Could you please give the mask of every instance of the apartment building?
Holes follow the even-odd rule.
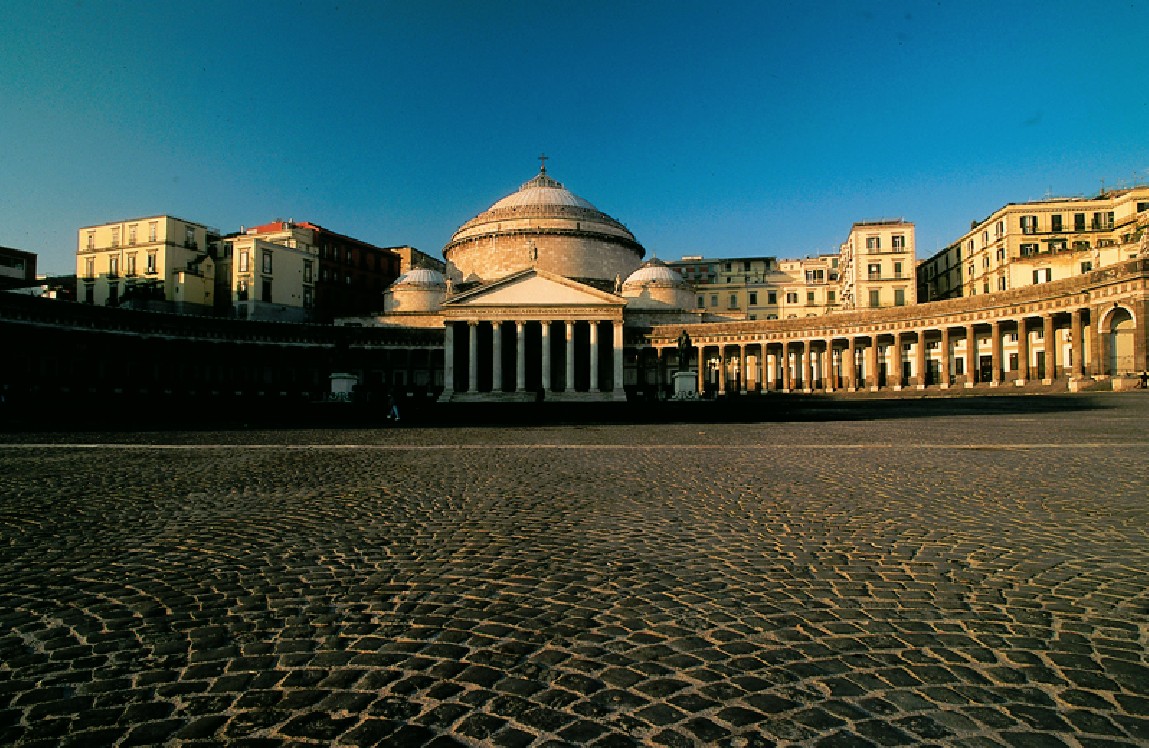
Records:
[[[914,266],[914,225],[901,219],[855,223],[838,252],[799,259],[778,260],[772,257],[744,257],[709,259],[698,256],[688,256],[669,264],[696,288],[697,311],[728,319],[769,320],[818,316],[844,309],[901,306],[915,303]]]
[[[917,300],[915,277],[916,254],[914,224],[899,218],[856,222],[839,250],[839,268],[840,308],[846,310],[914,305]]]
[[[308,256],[314,259],[310,284],[313,294],[308,307],[315,321],[329,322],[336,317],[369,314],[383,309],[383,292],[400,274],[401,257],[397,252],[337,233],[314,223],[277,220],[252,228],[243,229],[240,234],[297,251],[291,267],[297,267],[301,278],[307,266],[301,263]],[[298,296],[302,304],[305,289],[301,287]]]
[[[1073,277],[1135,257],[1142,250],[1149,216],[1149,185],[1105,192],[1091,198],[1053,198],[1037,201],[1004,205],[984,220],[971,223],[970,230],[956,241],[921,263],[917,270],[917,287],[922,301],[979,295]]]
[[[82,227],[78,231],[76,266],[78,300],[84,303],[105,306],[133,305],[193,313],[210,313],[217,308],[216,263],[220,258],[220,230],[165,214]]]

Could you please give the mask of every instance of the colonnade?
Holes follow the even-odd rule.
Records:
[[[935,322],[908,329],[892,329],[893,325],[873,326],[887,329],[829,331],[823,334],[797,332],[771,335],[763,332],[697,334],[692,341],[690,368],[697,373],[699,391],[718,396],[768,390],[790,392],[923,389],[927,387],[1022,385],[1105,376],[1137,368],[1133,345],[1121,339],[1121,320],[1132,317],[1115,304],[1103,330],[1095,310],[1084,307],[1020,314],[1002,318]],[[668,337],[656,349],[654,360],[639,358],[640,365],[656,367],[639,374],[639,382],[669,383],[669,372],[678,369],[677,350]]]
[[[578,395],[583,399],[619,399],[623,398],[623,328],[621,320],[585,319],[521,319],[510,321],[494,319],[470,319],[446,322],[444,345],[444,398],[482,399],[504,397],[508,393],[517,393],[520,399],[532,399],[541,393],[544,398],[561,399]]]

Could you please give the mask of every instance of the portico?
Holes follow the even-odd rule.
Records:
[[[444,391],[440,401],[599,401],[624,400],[623,377],[623,310],[626,303],[619,297],[591,286],[537,269],[528,269],[453,297],[444,303]]]

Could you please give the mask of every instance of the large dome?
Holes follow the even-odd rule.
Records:
[[[576,195],[547,174],[545,164],[536,176],[459,228],[443,250],[448,276],[454,280],[486,282],[532,267],[577,280],[614,282],[615,277],[628,277],[641,263],[645,250],[622,223],[595,208],[590,202]]]

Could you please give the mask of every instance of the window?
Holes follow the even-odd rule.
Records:
[[[1079,232],[1085,230],[1085,213],[1074,213],[1074,230]]]
[[[972,279],[974,275],[974,265],[970,264],[967,269],[969,278]]]
[[[88,282],[85,286],[85,297],[84,302],[88,304],[94,304],[94,285]]]
[[[118,276],[119,270],[119,256],[110,256],[109,259],[109,276],[114,277]]]
[[[311,308],[313,305],[313,294],[312,289],[306,287],[303,291],[303,308]]]
[[[983,283],[983,288],[982,290],[983,294],[988,294],[990,291],[990,285],[987,281]]]
[[[1049,251],[1064,251],[1067,247],[1067,240],[1061,239],[1059,240],[1053,240],[1049,242]]]
[[[751,270],[751,262],[748,260],[743,262],[743,268],[744,272],[750,272]]]
[[[905,239],[904,235],[898,235],[892,236],[892,246],[894,250],[904,250],[906,245],[905,244]]]
[[[1087,260],[1080,263],[1080,270],[1082,274],[1093,271],[1093,266],[1092,261]]]
[[[827,302],[830,304],[834,304],[836,301],[836,290],[829,290],[827,293]]]
[[[111,247],[118,247],[120,244],[120,231],[118,227],[112,229],[111,240]]]
[[[984,257],[983,258],[983,268],[988,269],[990,265],[990,260],[988,256]]]
[[[728,262],[726,262],[724,266],[724,270],[727,272],[731,272],[732,268],[732,263]]]
[[[1114,211],[1107,212],[1094,212],[1092,222],[1092,228],[1098,230],[1111,230],[1114,226]]]
[[[806,284],[817,283],[823,283],[825,280],[825,271],[822,269],[818,269],[814,270],[809,270],[805,271]]]
[[[148,239],[149,242],[153,242],[157,241],[157,222],[149,222]]]
[[[998,277],[998,291],[1002,291],[1006,290],[1006,277]]]
[[[88,232],[87,237],[86,243],[86,247],[89,251],[95,248],[95,232]]]
[[[767,305],[777,305],[777,291],[767,291]]]
[[[776,314],[767,314],[766,319],[769,320],[776,320],[778,319],[778,315]]]
[[[702,309],[705,305],[704,301],[705,301],[703,296],[698,296],[697,299],[697,307]],[[326,273],[326,271],[322,272]]]
[[[1136,208],[1136,212],[1141,213],[1139,212],[1149,211],[1149,202],[1138,202]]]
[[[85,265],[85,278],[95,278],[95,262],[94,258],[87,258]]]
[[[729,299],[729,309],[738,309],[738,295],[735,293],[731,293]]]
[[[873,308],[880,306],[880,292],[877,288],[869,291],[869,306]]]
[[[303,282],[308,283],[312,282],[313,278],[313,273],[312,262],[308,260],[303,262]]]
[[[128,227],[128,245],[135,245],[137,242],[137,226],[133,224]]]
[[[1035,243],[1020,244],[1020,253],[1022,257],[1034,255],[1038,253],[1039,249],[1039,245]]]
[[[710,307],[718,307],[718,294],[711,294],[710,299]]]
[[[881,279],[881,265],[878,263],[868,264],[867,273],[868,271],[868,279],[873,280]]]
[[[119,283],[111,283],[109,286],[109,290],[107,304],[109,306],[117,306],[119,303]]]
[[[190,226],[185,226],[185,246],[192,248],[196,248],[195,233],[194,228]]]
[[[127,256],[126,269],[127,275],[132,276],[136,275],[136,253],[132,253]]]
[[[757,301],[757,292],[749,292],[749,306],[756,306],[758,302]]]
[[[1034,234],[1037,230],[1037,216],[1033,215],[1025,215],[1020,217],[1020,226],[1023,234]]]
[[[147,273],[152,274],[157,273],[157,252],[148,252],[147,257]]]
[[[895,289],[894,294],[894,306],[905,306],[905,291],[902,289]]]
[[[1051,226],[1050,230],[1053,232],[1063,232],[1063,218],[1061,214],[1055,214],[1051,216]]]
[[[1033,283],[1035,284],[1048,283],[1051,279],[1051,268],[1041,268],[1033,270]]]
[[[880,250],[881,246],[880,237],[866,237],[866,248],[869,250]]]
[[[265,278],[262,281],[262,291],[261,298],[264,303],[272,303],[272,283],[271,279]]]
[[[242,273],[248,272],[250,268],[249,261],[249,250],[245,249],[240,251],[238,261],[238,270]]]
[[[894,262],[894,278],[901,278],[903,270],[903,263],[899,261],[900,262]]]
[[[815,304],[815,292],[811,291],[808,291],[806,297],[806,305],[810,306]]]
[[[1005,248],[999,248],[996,253],[996,260],[1000,262],[1005,259]]]
[[[1087,240],[1075,240],[1072,244],[1072,248],[1076,251],[1082,251],[1090,249],[1090,242]]]
[[[264,249],[262,255],[262,272],[265,274],[272,274],[272,250]]]
[[[798,294],[795,292],[788,292],[786,295],[786,304],[798,304]]]

